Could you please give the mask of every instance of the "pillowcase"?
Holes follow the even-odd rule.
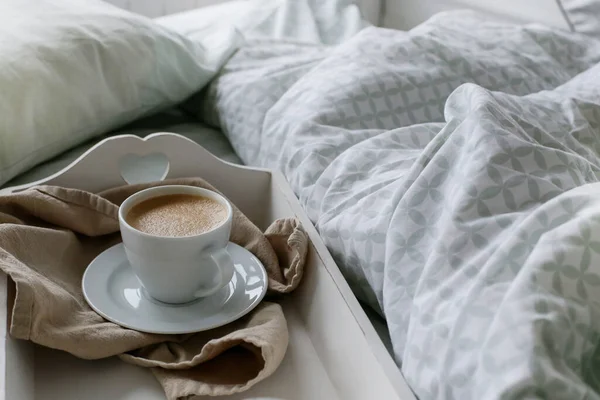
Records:
[[[84,141],[118,126],[181,101],[206,84],[230,54],[224,50],[217,54],[212,53],[199,41],[193,41],[150,20],[97,0],[1,0],[0,5],[0,186],[16,175]]]
[[[594,35],[600,38],[600,0],[558,0],[558,2],[572,31],[584,34]]]

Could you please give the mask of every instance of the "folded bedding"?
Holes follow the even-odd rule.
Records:
[[[244,163],[282,170],[357,295],[386,317],[395,356],[407,380],[420,399],[600,398],[600,363],[596,352],[600,338],[600,49],[599,39],[537,26],[517,26],[494,22],[472,12],[442,13],[408,33],[368,27],[337,46],[300,43],[270,38],[251,40],[241,47],[194,103],[187,105],[208,123],[221,128]]]

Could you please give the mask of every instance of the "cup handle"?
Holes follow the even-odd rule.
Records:
[[[216,265],[219,270],[219,279],[215,286],[210,288],[197,290],[194,294],[195,297],[206,297],[215,293],[231,281],[234,273],[234,265],[229,253],[225,248],[214,250],[211,256]]]

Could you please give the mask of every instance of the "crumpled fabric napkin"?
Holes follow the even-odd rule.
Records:
[[[164,389],[169,400],[188,400],[201,395],[225,395],[243,391],[271,375],[283,360],[288,343],[287,324],[281,308],[276,302],[264,301],[248,315],[228,325],[209,331],[185,335],[156,335],[130,330],[105,320],[88,306],[82,294],[81,280],[86,267],[99,253],[120,241],[117,213],[119,204],[130,195],[148,187],[166,184],[191,185],[216,190],[199,177],[166,181],[160,183],[122,186],[98,194],[52,186],[40,186],[21,192],[0,197],[0,269],[9,275],[17,287],[12,309],[10,333],[16,338],[30,340],[41,345],[66,351],[80,358],[95,359],[117,355],[126,362],[150,368]],[[277,220],[263,233],[235,207],[230,240],[254,253],[265,266],[269,279],[267,300],[274,295],[291,292],[300,283],[308,247],[308,237],[297,220],[293,218]]]

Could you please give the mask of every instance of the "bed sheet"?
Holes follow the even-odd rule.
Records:
[[[212,128],[177,109],[170,109],[138,120],[123,127],[87,142],[35,167],[11,180],[5,186],[15,186],[39,180],[63,169],[96,143],[108,137],[123,134],[132,134],[143,137],[156,132],[171,132],[180,134],[199,144],[221,159],[235,163],[242,163],[226,138],[220,130]]]

